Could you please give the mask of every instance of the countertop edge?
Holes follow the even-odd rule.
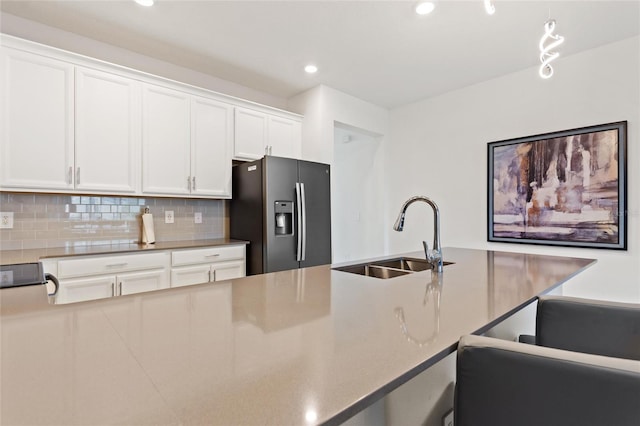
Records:
[[[0,264],[4,265],[7,264],[35,262],[45,259],[78,256],[123,254],[140,253],[168,250],[195,249],[200,248],[220,246],[249,244],[248,241],[224,238],[219,239],[187,240],[157,242],[153,244],[123,243],[69,247],[59,247],[13,250],[0,250]]]

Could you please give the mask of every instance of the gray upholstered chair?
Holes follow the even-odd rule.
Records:
[[[539,301],[536,325],[536,346],[478,336],[464,336],[458,345],[457,378],[454,409],[456,426],[484,425],[501,426],[513,425],[582,426],[600,425],[605,426],[640,426],[640,305],[614,303],[562,297],[544,297]]]
[[[613,357],[640,360],[640,304],[621,303],[565,297],[557,297],[547,296],[539,298],[537,310],[535,344],[542,346]]]

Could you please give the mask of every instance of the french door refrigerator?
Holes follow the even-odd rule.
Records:
[[[230,238],[249,241],[247,248],[247,275],[252,275],[313,266],[331,263],[331,243],[330,166],[326,164],[271,156],[266,156],[259,160],[234,166],[232,174],[233,196],[230,205]]]

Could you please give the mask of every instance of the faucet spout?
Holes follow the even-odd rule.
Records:
[[[402,206],[393,228],[394,230],[399,232],[403,231],[406,212],[409,206],[415,202],[419,201],[427,203],[432,208],[434,215],[434,232],[433,249],[429,250],[427,243],[423,242],[426,260],[431,264],[432,268],[438,272],[442,272],[443,268],[442,250],[440,240],[440,216],[439,209],[436,203],[426,196],[414,196],[405,201]]]

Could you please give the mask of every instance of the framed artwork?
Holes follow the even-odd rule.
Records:
[[[627,192],[626,157],[627,121],[612,123],[488,143],[488,241],[627,250],[626,204]]]

